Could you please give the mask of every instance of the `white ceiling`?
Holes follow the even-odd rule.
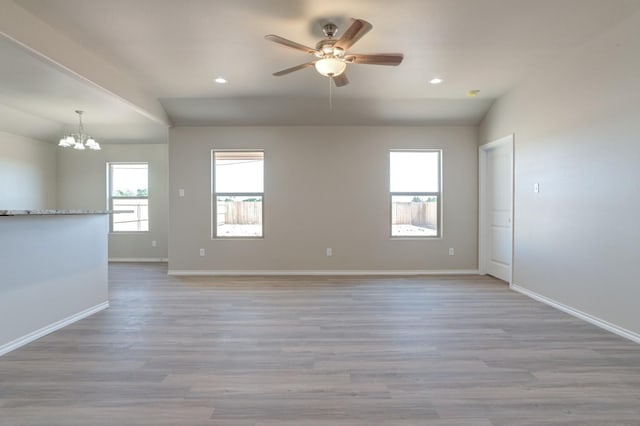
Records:
[[[180,1],[160,0],[0,0],[0,31],[6,38],[0,38],[0,130],[27,133],[37,138],[55,138],[62,129],[76,126],[75,108],[85,109],[85,128],[96,137],[105,142],[139,142],[166,141],[166,125],[361,125],[478,124],[494,100],[521,81],[639,10],[639,0],[340,0],[184,0]],[[329,81],[310,68],[280,78],[270,73],[308,61],[310,55],[263,40],[270,32],[312,47],[322,37],[321,24],[330,20],[345,31],[352,16],[372,22],[374,29],[349,50],[356,53],[403,52],[406,58],[398,68],[351,64],[348,69],[350,85],[332,89],[333,109],[329,109]],[[230,83],[220,86],[211,80],[223,75]],[[445,79],[439,86],[428,84],[434,75]],[[481,91],[476,99],[465,96],[473,88]]]

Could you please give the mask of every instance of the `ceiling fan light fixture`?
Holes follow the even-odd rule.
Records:
[[[343,61],[339,59],[335,58],[322,58],[315,62],[315,67],[318,72],[322,75],[328,77],[334,77],[338,76],[344,72],[347,64]]]

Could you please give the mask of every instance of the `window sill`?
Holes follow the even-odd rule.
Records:
[[[146,234],[150,233],[150,231],[111,231],[110,230],[109,235],[135,235]]]

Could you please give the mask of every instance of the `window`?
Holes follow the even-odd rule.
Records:
[[[148,163],[108,163],[109,198],[109,209],[116,211],[123,210],[132,212],[128,213],[120,213],[111,215],[111,232],[140,232],[149,231],[148,178]]]
[[[441,171],[441,150],[416,150],[414,151],[390,151],[390,192],[391,214],[391,237],[440,237]]]
[[[228,237],[263,237],[264,165],[264,151],[244,151],[214,150],[212,157],[213,169],[212,220],[213,237],[223,238]]]

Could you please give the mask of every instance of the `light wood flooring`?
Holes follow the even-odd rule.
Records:
[[[114,264],[110,266],[110,308],[0,358],[0,426],[9,425],[173,425],[397,425],[484,426],[491,425],[640,425],[640,346],[508,290],[505,283],[485,276],[437,277],[167,277],[165,264]]]

